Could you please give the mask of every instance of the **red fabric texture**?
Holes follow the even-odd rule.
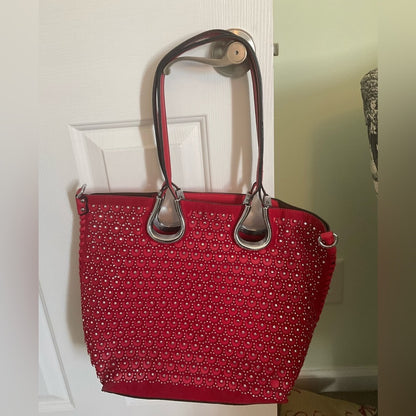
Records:
[[[244,194],[222,194],[185,193],[185,199],[180,202],[186,225],[183,237],[173,244],[159,243],[151,239],[146,230],[147,221],[155,202],[155,193],[142,196],[107,194],[84,195],[82,203],[77,201],[80,215],[80,271],[82,316],[87,349],[104,391],[136,397],[242,404],[285,402],[302,366],[315,327],[324,304],[335,262],[336,248],[323,248],[318,242],[319,236],[327,244],[331,244],[332,235],[321,220],[312,214],[301,210],[280,208],[277,200],[273,200],[268,212],[273,237],[268,246],[260,250],[248,250],[237,245],[232,235],[243,210]]]
[[[162,196],[169,188],[180,206],[186,225],[158,230],[155,222],[146,227],[157,199],[155,193],[130,195],[105,194],[77,195],[77,206],[80,217],[80,257],[81,304],[85,339],[89,355],[105,391],[136,397],[238,404],[271,403],[285,402],[302,366],[313,332],[324,304],[335,262],[335,247],[330,247],[335,239],[324,222],[312,213],[282,205],[274,198],[270,206],[262,184],[264,144],[260,69],[254,52],[245,40],[227,31],[213,30],[198,35],[177,46],[162,59],[157,68],[153,88],[153,109],[158,156],[165,182],[160,192]],[[164,69],[176,57],[189,50],[213,41],[242,41],[247,50],[253,85],[258,145],[256,178],[250,197],[259,196],[270,223],[271,241],[236,224],[247,207],[243,204],[247,195],[185,192],[184,199],[172,182],[164,91]],[[252,244],[242,243],[241,238],[256,242]]]

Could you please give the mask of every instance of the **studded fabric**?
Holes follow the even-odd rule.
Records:
[[[268,403],[285,402],[301,368],[327,293],[335,261],[335,248],[322,248],[317,239],[327,232],[325,225],[315,215],[299,210],[279,208],[276,199],[269,211],[273,239],[266,248],[257,251],[240,248],[233,240],[234,227],[242,211],[241,203],[221,202],[221,194],[212,194],[218,204],[186,199],[181,203],[186,225],[185,235],[178,241],[170,244],[157,243],[146,232],[146,224],[154,203],[154,196],[126,196],[91,194],[77,201],[81,222],[80,245],[80,271],[83,325],[88,352],[105,391],[137,397],[173,399],[225,403]]]

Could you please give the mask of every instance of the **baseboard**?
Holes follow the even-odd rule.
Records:
[[[324,369],[314,368],[307,368],[302,370],[298,379],[295,385],[299,388],[316,392],[345,391],[374,391],[378,389],[378,370],[377,366],[368,366],[366,367],[337,367]]]

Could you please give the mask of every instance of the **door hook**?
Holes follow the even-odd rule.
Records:
[[[165,67],[164,72],[166,75],[170,73],[170,68],[175,62],[182,61],[192,61],[212,66],[216,71],[222,75],[233,78],[237,78],[242,76],[248,71],[249,67],[245,60],[247,56],[247,51],[245,47],[241,42],[236,41],[228,42],[223,41],[213,43],[210,52],[211,58],[188,56],[181,56],[173,60]],[[252,47],[255,50],[254,42],[250,34],[241,29],[229,29],[229,31],[245,39]]]

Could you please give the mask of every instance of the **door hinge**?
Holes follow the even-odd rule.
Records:
[[[279,45],[278,43],[274,43],[273,46],[273,56],[278,56],[279,54]]]

